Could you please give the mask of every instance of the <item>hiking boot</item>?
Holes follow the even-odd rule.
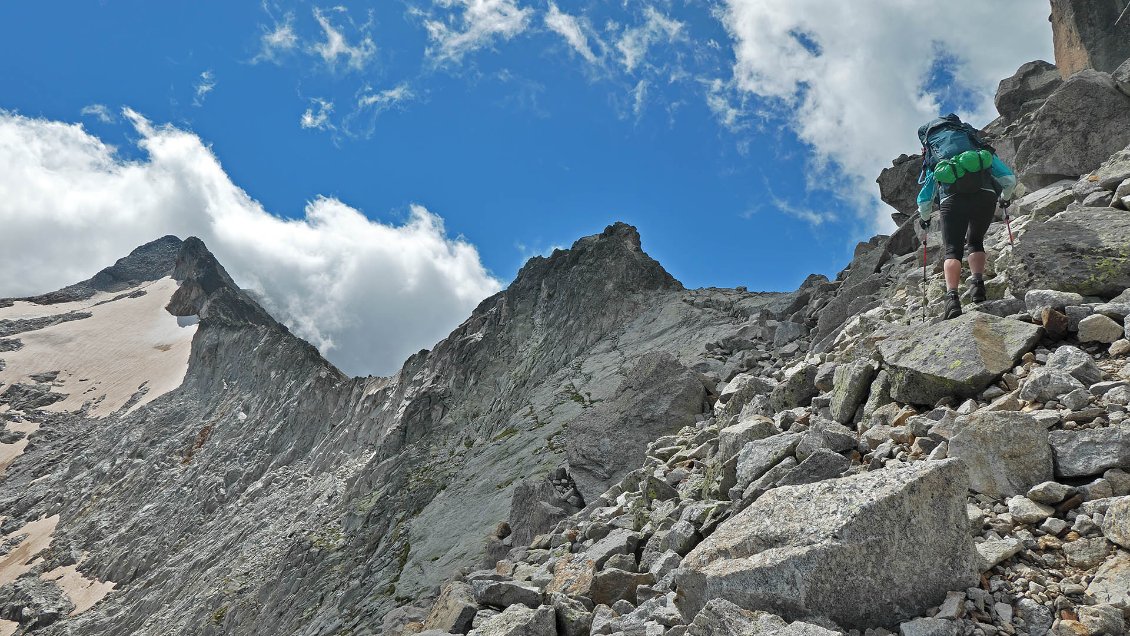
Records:
[[[962,316],[961,304],[957,291],[951,291],[947,293],[944,314],[944,320],[948,320]]]
[[[979,280],[973,278],[970,282],[970,289],[971,299],[974,304],[982,303],[986,301],[986,291],[983,279]]]

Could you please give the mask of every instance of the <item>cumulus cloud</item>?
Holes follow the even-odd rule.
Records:
[[[339,367],[350,373],[387,373],[398,367],[408,355],[441,339],[483,299],[501,286],[484,268],[473,244],[448,236],[441,218],[420,206],[412,206],[407,220],[399,225],[376,222],[336,198],[318,198],[307,204],[303,219],[285,219],[272,215],[231,181],[213,153],[195,134],[167,126],[155,126],[131,110],[123,113],[136,129],[144,160],[125,161],[109,146],[76,125],[0,112],[0,252],[4,257],[0,275],[0,297],[29,295],[52,290],[88,277],[141,244],[166,234],[201,237],[241,285],[258,293],[273,314],[318,347]]]
[[[561,12],[555,3],[550,2],[548,11],[545,17],[545,23],[548,28],[562,36],[566,41],[582,58],[591,63],[597,63],[597,57],[591,48],[586,34],[580,20],[574,16]]]
[[[649,49],[654,45],[663,41],[674,42],[680,38],[684,27],[682,22],[664,15],[652,6],[646,6],[644,14],[644,21],[642,25],[625,29],[616,45],[621,55],[621,61],[627,73],[633,72],[646,58]]]
[[[320,55],[325,63],[331,67],[336,66],[339,58],[345,58],[348,66],[356,70],[362,70],[376,52],[376,47],[372,39],[367,35],[363,35],[361,40],[356,44],[350,44],[341,30],[333,25],[327,16],[321,10],[314,8],[313,13],[314,17],[322,29],[325,40],[317,43],[313,47],[313,51]]]
[[[198,107],[202,106],[207,95],[214,90],[216,83],[213,71],[207,70],[201,73],[199,80],[195,87],[195,96],[192,104]]]
[[[425,27],[433,44],[428,47],[427,54],[438,62],[459,62],[465,54],[487,46],[498,38],[506,40],[513,38],[527,29],[533,9],[519,7],[516,0],[434,0],[437,7],[460,10],[458,18],[453,15],[446,20],[430,19],[425,21]]]
[[[294,50],[298,45],[298,38],[293,26],[294,18],[293,13],[287,13],[282,22],[277,22],[270,28],[263,27],[263,32],[260,39],[260,51],[250,62],[255,63],[264,61],[277,63],[282,55]]]
[[[833,166],[857,202],[879,228],[889,224],[889,210],[877,202],[876,175],[900,153],[917,151],[916,127],[938,114],[943,96],[931,91],[931,77],[941,66],[948,69],[966,102],[963,115],[984,126],[995,115],[991,100],[999,81],[1027,61],[1052,56],[1046,3],[1012,0],[991,3],[963,0],[945,5],[950,19],[939,21],[936,3],[926,0],[881,0],[865,3],[830,3],[819,0],[726,0],[722,19],[733,40],[735,60],[732,83],[736,91],[754,95],[784,116],[800,139],[811,146],[816,171]],[[737,120],[714,92],[714,107],[724,122]]]
[[[115,120],[114,116],[106,106],[102,104],[91,104],[82,108],[80,112],[81,116],[90,116],[96,118],[104,123],[113,123]]]
[[[333,129],[333,125],[329,122],[329,118],[334,108],[333,102],[318,98],[311,99],[311,106],[307,108],[300,118],[300,126],[304,129],[327,130]]]

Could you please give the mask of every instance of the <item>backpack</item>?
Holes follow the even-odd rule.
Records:
[[[943,197],[951,193],[969,193],[988,188],[994,189],[990,169],[995,151],[981,136],[975,128],[964,122],[955,114],[950,114],[927,123],[919,128],[918,134],[923,147],[923,164],[918,183],[924,183],[928,171],[933,173],[936,181],[943,192]]]

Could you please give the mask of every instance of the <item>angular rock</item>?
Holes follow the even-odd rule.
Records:
[[[589,636],[594,615],[581,603],[563,594],[552,594],[551,601],[556,613],[556,636]]]
[[[1039,503],[1054,505],[1066,499],[1073,491],[1072,487],[1053,481],[1046,481],[1032,487],[1026,494],[1028,498]]]
[[[1024,182],[1030,184],[1045,184],[1064,178],[1074,178],[1093,170],[1114,153],[1130,143],[1130,98],[1118,91],[1109,75],[1091,70],[1083,70],[1069,78],[1040,107],[1017,150],[1014,166]]]
[[[831,409],[832,417],[842,424],[852,421],[856,411],[866,397],[866,391],[874,377],[877,370],[870,361],[859,361],[841,365],[836,369],[832,394]]]
[[[1109,73],[1130,56],[1130,24],[1123,13],[1126,5],[1122,2],[1107,0],[1051,0],[1051,18],[1056,63],[1065,78],[1082,69],[1095,69]]]
[[[532,608],[536,608],[541,604],[542,596],[538,589],[513,581],[479,580],[472,580],[470,584],[477,602],[481,605],[487,605],[498,608],[505,608],[518,604]]]
[[[1130,552],[1122,550],[1116,550],[1114,554],[1106,560],[1096,573],[1093,579],[1087,588],[1087,594],[1095,599],[1097,603],[1112,605],[1118,607],[1125,613],[1130,610]]]
[[[1017,119],[1021,114],[1035,110],[1063,83],[1058,70],[1054,65],[1042,60],[1038,60],[1022,65],[1014,75],[1001,81],[996,92],[995,103],[998,113],[1011,120]]]
[[[857,443],[856,435],[851,429],[834,421],[821,418],[816,418],[814,422],[810,425],[808,433],[797,447],[796,452],[797,459],[803,461],[818,449],[827,449],[838,453],[855,448]]]
[[[1083,569],[1090,569],[1101,563],[1106,558],[1108,543],[1104,538],[1082,538],[1065,543],[1063,549],[1068,564]]]
[[[849,459],[832,450],[820,448],[811,454],[782,478],[778,481],[778,486],[809,484],[828,479],[832,479],[840,476],[849,468],[851,463]]]
[[[772,421],[764,417],[757,416],[740,421],[736,424],[722,429],[719,433],[719,456],[725,460],[738,454],[747,443],[753,441],[769,437],[779,432],[774,425]]]
[[[1017,215],[1029,215],[1040,221],[1046,220],[1065,210],[1068,206],[1075,201],[1075,193],[1071,186],[1071,182],[1066,180],[1047,186],[1018,199],[1016,203]]]
[[[686,632],[686,636],[834,636],[840,633],[813,624],[797,621],[790,624],[780,617],[766,612],[745,610],[726,600],[720,598],[710,600],[689,625]]]
[[[974,552],[965,511],[968,480],[964,466],[956,460],[917,463],[814,484],[775,488],[721,526],[685,558],[677,576],[679,595],[676,600],[685,616],[695,615],[712,598],[724,598],[746,608],[771,611],[791,620],[812,616],[824,616],[847,628],[891,624],[920,614],[943,599],[948,590],[968,588],[974,581]]]
[[[622,528],[617,528],[598,541],[584,553],[593,561],[598,570],[614,555],[635,553],[639,543],[639,535],[635,532]]]
[[[1076,430],[1053,430],[1048,437],[1055,458],[1055,476],[1060,477],[1082,477],[1098,475],[1111,468],[1130,468],[1130,434],[1118,427]]]
[[[1083,606],[1078,608],[1079,621],[1088,631],[1090,635],[1117,635],[1126,633],[1126,623],[1121,610],[1111,605],[1096,605],[1094,606]]]
[[[930,618],[926,617],[917,619],[903,623],[899,627],[899,636],[959,636],[961,632],[958,622],[951,620],[945,620],[937,618]]]
[[[719,398],[719,402],[726,403],[742,392],[754,394],[762,394],[769,393],[773,388],[772,384],[764,378],[751,373],[740,373],[731,380],[720,393]]]
[[[975,491],[996,496],[1011,496],[1025,493],[1035,485],[1051,480],[1053,475],[1053,458],[1046,428],[1028,414],[1014,412],[979,412],[966,417],[964,424],[949,442],[949,457],[961,459],[967,467],[971,486]]]
[[[1024,295],[1024,304],[1029,314],[1033,319],[1040,320],[1045,309],[1053,309],[1064,313],[1067,307],[1081,305],[1084,299],[1080,294],[1047,289],[1029,289]]]
[[[1115,153],[1096,170],[1087,177],[1088,180],[1098,184],[1103,190],[1113,191],[1126,180],[1130,178],[1130,146]]]
[[[974,544],[978,554],[977,565],[978,571],[983,572],[1014,556],[1023,550],[1023,542],[1013,537],[1007,537],[1003,539],[989,540]]]
[[[1109,506],[1103,520],[1102,530],[1105,537],[1110,541],[1130,550],[1130,496],[1116,498]]]
[[[1030,226],[1014,249],[1008,274],[1013,293],[1020,293],[1035,289],[1052,289],[1105,297],[1113,296],[1130,286],[1130,216],[1123,211],[1107,208],[1081,208],[1062,212],[1046,222]],[[1130,117],[1130,104],[1126,110]]]
[[[1030,373],[1021,386],[1019,396],[1020,400],[1045,402],[1057,399],[1066,394],[1079,389],[1086,390],[1085,385],[1063,369],[1047,366],[1037,368]]]
[[[1105,315],[1093,314],[1080,321],[1078,336],[1080,342],[1089,342],[1112,343],[1122,338],[1124,334],[1124,327]]]
[[[1115,83],[1118,89],[1124,94],[1130,96],[1130,57],[1112,73],[1112,79]]]
[[[593,580],[589,597],[594,603],[611,605],[620,600],[627,600],[633,604],[637,602],[636,592],[637,588],[644,585],[650,585],[656,581],[652,573],[637,573],[611,568],[607,568],[597,573]]]
[[[596,572],[596,564],[594,560],[583,554],[566,554],[558,559],[553,571],[554,577],[545,590],[547,594],[561,593],[571,596],[589,596],[589,591]]]
[[[781,411],[801,406],[808,406],[818,393],[815,383],[818,366],[801,363],[785,371],[783,379],[772,391],[770,395],[770,408],[775,411]]]
[[[1010,370],[1024,353],[1032,349],[1039,340],[1041,329],[1034,325],[972,311],[958,318],[933,326],[927,333],[917,326],[903,329],[879,344],[879,350],[892,382],[891,395],[897,402],[934,405],[942,397],[953,395],[963,398],[974,397],[1004,372]]]
[[[1055,509],[1051,506],[1035,502],[1023,496],[1017,495],[1008,500],[1008,510],[1013,519],[1021,523],[1030,524],[1037,524],[1042,522],[1055,513]]]
[[[472,588],[465,583],[456,581],[446,584],[443,588],[430,613],[424,621],[424,630],[439,630],[445,632],[464,634],[471,629],[471,624],[479,608],[475,600]]]
[[[596,404],[586,409],[569,425],[565,445],[571,474],[585,500],[594,498],[620,479],[634,466],[642,464],[649,443],[656,438],[676,431],[695,420],[695,416],[702,411],[706,390],[697,374],[682,365],[669,353],[652,353],[644,356],[628,373],[614,398]]]
[[[556,612],[552,606],[541,606],[535,609],[517,605],[508,607],[501,613],[490,618],[476,629],[478,636],[554,636],[556,632]]]
[[[739,454],[737,464],[737,486],[743,489],[749,484],[760,477],[771,468],[793,454],[804,435],[803,433],[785,433],[747,443]]]
[[[1052,368],[1057,368],[1065,371],[1088,387],[1102,380],[1102,372],[1095,363],[1094,359],[1090,355],[1074,346],[1064,345],[1056,349],[1048,358],[1046,366]]]

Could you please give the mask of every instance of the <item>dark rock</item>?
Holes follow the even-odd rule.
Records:
[[[899,212],[913,219],[917,217],[917,197],[920,187],[918,180],[922,165],[922,156],[918,154],[910,156],[903,154],[894,160],[891,167],[884,168],[877,180],[880,190],[881,199]]]
[[[1130,56],[1130,20],[1124,14],[1126,3],[1119,0],[1051,0],[1051,18],[1056,64],[1064,78],[1084,69],[1095,69],[1099,71],[1112,72]]]
[[[6,404],[13,410],[26,410],[42,408],[68,398],[66,394],[52,392],[49,386],[18,384],[11,384],[0,396],[0,404]]]
[[[180,238],[169,235],[136,248],[129,255],[118,260],[115,264],[100,271],[92,278],[57,291],[24,299],[37,304],[54,304],[88,299],[98,292],[118,292],[147,282],[154,281],[171,275],[176,257],[182,246]]]
[[[599,604],[611,605],[619,600],[627,600],[635,605],[637,599],[636,594],[637,587],[654,584],[656,578],[650,573],[639,573],[629,572],[612,568],[607,568],[597,573],[594,577],[590,591],[590,597],[594,603]]]
[[[1016,119],[1025,112],[1037,109],[1063,82],[1055,65],[1039,60],[1023,64],[1014,75],[1001,81],[998,88],[995,99],[996,108],[1001,115],[1009,119]]]
[[[778,481],[778,486],[809,484],[824,480],[836,478],[843,474],[850,466],[851,462],[847,458],[831,450],[822,448],[816,450]]]

